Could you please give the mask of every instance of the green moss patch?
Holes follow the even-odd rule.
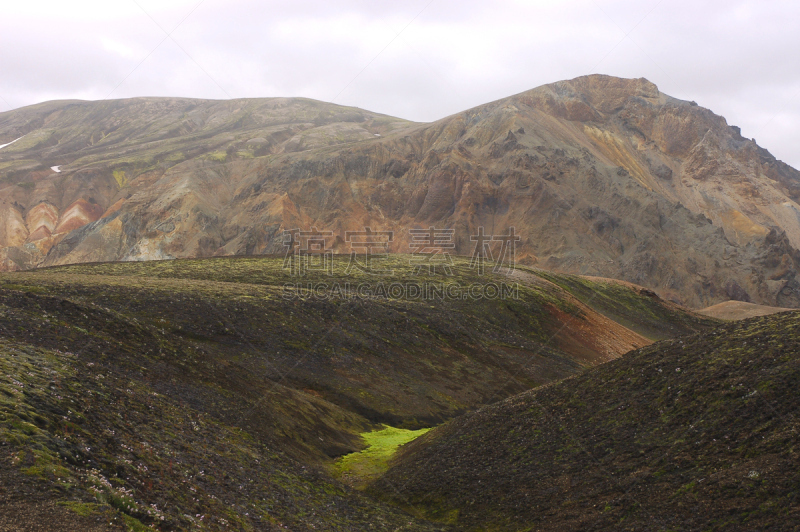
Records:
[[[335,476],[357,488],[362,488],[370,481],[378,477],[387,470],[389,461],[394,455],[400,446],[410,442],[428,432],[429,428],[410,430],[386,426],[383,430],[362,433],[362,437],[366,442],[368,447],[361,451],[349,454],[342,457],[335,462],[333,469]]]

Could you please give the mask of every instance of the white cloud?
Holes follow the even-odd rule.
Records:
[[[0,1],[0,111],[53,98],[93,98],[162,95],[215,98],[298,95],[342,103],[424,122],[549,82],[594,72],[651,79],[666,93],[709,107],[788,163],[800,167],[800,55],[800,4],[793,1],[656,1],[613,0],[480,2],[447,0],[396,2],[365,0],[280,2],[251,0],[134,0],[113,2]]]

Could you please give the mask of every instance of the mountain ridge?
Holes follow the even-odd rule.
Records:
[[[395,232],[391,252],[409,251],[408,229],[433,225],[454,229],[455,252],[468,256],[472,251],[469,237],[480,227],[505,229],[513,225],[525,236],[517,252],[521,262],[568,273],[616,278],[647,286],[665,297],[698,308],[731,299],[784,307],[799,307],[800,175],[711,111],[664,94],[651,81],[595,75],[545,85],[422,125],[361,110],[299,99],[212,101],[159,122],[117,118],[119,133],[90,129],[65,133],[31,129],[32,138],[0,150],[0,195],[4,222],[4,269],[94,261],[281,253],[283,230],[315,227],[338,234],[367,227]],[[57,222],[70,207],[89,222],[66,233],[57,233]],[[61,167],[62,193],[48,189],[58,157],[73,158]],[[10,123],[11,112],[0,114],[0,139],[24,131]],[[104,210],[100,217],[74,202],[81,200]],[[347,245],[337,240],[333,251],[348,252]],[[127,129],[136,129],[138,142],[130,143]],[[70,151],[79,142],[93,147]]]

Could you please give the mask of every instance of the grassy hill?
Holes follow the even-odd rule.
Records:
[[[797,439],[800,410],[800,313],[785,313],[733,323],[696,335],[660,342],[558,383],[530,391],[466,415],[433,430],[402,449],[387,474],[370,487],[373,493],[406,507],[414,513],[454,525],[459,530],[795,530],[800,519],[800,479]]]
[[[120,189],[136,175],[198,157],[217,163],[233,157],[250,158],[282,151],[302,151],[310,148],[374,138],[378,134],[413,125],[408,121],[362,110],[301,98],[269,98],[222,101],[179,98],[133,98],[95,102],[74,100],[47,102],[0,114],[0,129],[6,138],[19,140],[3,150],[5,164],[0,167],[0,176],[24,175],[20,171],[43,170],[53,164],[65,165],[64,171],[79,169],[85,173],[97,168],[116,170]]]
[[[215,259],[79,265],[0,275],[0,468],[0,516],[0,527],[65,522],[80,515],[85,528],[268,530],[281,524],[296,530],[432,530],[440,527],[374,500],[333,477],[335,459],[371,445],[361,434],[392,427],[413,430],[428,428],[480,406],[581,371],[650,341],[592,310],[558,286],[530,272],[479,277],[462,258],[455,261],[453,276],[415,277],[406,257],[392,256],[393,273],[382,282],[418,286],[436,282],[462,291],[491,282],[516,285],[514,298],[358,296],[355,286],[367,278],[346,272],[347,257],[335,257],[332,275],[311,274],[296,292],[280,258]],[[704,330],[717,322],[670,307],[687,331]],[[304,285],[321,282],[350,286],[332,297],[308,294]],[[631,297],[654,308],[666,304],[632,290]]]

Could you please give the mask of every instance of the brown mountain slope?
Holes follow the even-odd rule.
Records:
[[[210,191],[215,200],[211,207],[218,207],[231,199],[218,189],[228,189],[239,176],[224,169],[224,163],[237,158],[270,157],[274,154],[296,152],[329,145],[376,138],[397,127],[409,125],[406,121],[360,110],[303,99],[259,99],[219,101],[166,98],[137,98],[129,100],[90,102],[77,101],[49,102],[0,115],[0,139],[18,140],[0,150],[0,242],[4,270],[14,270],[40,264],[49,250],[71,232],[101,218],[110,222],[118,211],[128,209],[140,192],[154,190],[166,171],[184,161],[206,162],[217,167],[207,186],[189,184],[189,188],[178,193],[206,198]],[[126,250],[105,248],[92,239],[97,249],[86,252],[81,257],[125,257]],[[187,250],[177,255],[190,256],[204,253]],[[135,233],[141,228],[132,226],[125,231]],[[222,174],[229,177],[214,182]]]
[[[700,314],[714,318],[725,320],[740,320],[755,317],[769,315],[792,310],[787,308],[771,307],[739,301],[727,301],[697,311]]]
[[[363,111],[305,100],[239,100],[228,102],[146,99],[112,102],[49,103],[0,115],[0,142],[23,138],[0,151],[0,167],[5,269],[89,261],[272,253],[282,251],[283,229],[315,227],[341,233],[365,227],[396,231],[392,251],[409,252],[408,228],[432,226],[455,229],[456,253],[470,254],[478,226],[499,234],[514,225],[522,237],[517,258],[549,269],[623,279],[651,288],[671,299],[699,308],[732,298],[788,308],[800,305],[796,274],[800,260],[800,175],[706,108],[661,94],[651,82],[595,75],[547,85],[428,124],[413,124]],[[82,220],[95,220],[69,232],[58,233],[61,214],[79,199],[101,208],[73,216],[72,229]],[[30,210],[43,210],[34,223],[27,221]],[[343,239],[334,246],[337,251],[349,251]],[[48,167],[63,164],[58,174]]]

